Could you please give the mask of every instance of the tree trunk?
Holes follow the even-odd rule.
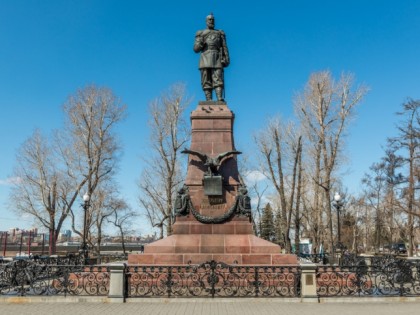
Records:
[[[409,171],[408,204],[408,231],[409,241],[408,256],[411,257],[413,256],[413,250],[415,246],[414,223],[413,207],[415,195],[414,164],[415,154],[415,148],[413,136],[411,131],[410,135],[409,148]]]
[[[299,140],[298,157],[298,181],[297,186],[296,201],[295,222],[295,254],[299,254],[300,232],[300,201],[301,197],[302,175],[302,145],[300,141]]]
[[[123,253],[125,257],[126,252],[125,241],[124,233],[122,228],[120,228],[121,237],[122,245]]]
[[[49,235],[49,255],[55,255],[56,253],[56,244],[58,235],[56,235],[55,224],[54,218],[53,214],[51,215],[50,216]]]
[[[318,148],[316,151],[316,168],[315,172],[314,199],[313,205],[314,205],[313,211],[315,211],[315,217],[314,234],[313,232],[314,238],[314,244],[313,248],[315,253],[322,243],[322,238],[321,234],[323,229],[321,228],[322,222],[322,211],[319,203],[320,201],[320,188],[319,184],[321,181],[320,169],[321,153],[320,147],[322,143],[318,142]]]

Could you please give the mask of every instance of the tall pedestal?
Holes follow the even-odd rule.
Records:
[[[196,264],[212,260],[229,264],[250,265],[272,265],[297,264],[297,256],[280,254],[280,247],[275,244],[254,236],[252,224],[248,218],[235,213],[221,223],[202,223],[190,211],[186,216],[178,216],[173,226],[173,235],[145,246],[144,254],[130,254],[128,260],[129,264],[156,265],[183,265],[191,263]],[[238,190],[241,184],[236,155],[232,155],[223,160],[217,171],[222,178],[222,193],[216,196],[206,195],[203,183],[204,176],[209,169],[197,155],[190,155],[185,185],[187,186],[191,205],[199,215],[208,218],[219,218],[230,212],[237,203]],[[204,153],[213,158],[222,153],[235,150],[233,132],[234,114],[224,102],[200,102],[196,110],[191,113],[192,137],[190,150]]]

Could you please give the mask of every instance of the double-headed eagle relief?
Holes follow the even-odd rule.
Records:
[[[240,187],[234,202],[227,211],[223,215],[214,217],[209,217],[201,214],[195,210],[188,193],[188,188],[185,184],[178,192],[174,209],[174,213],[175,217],[180,216],[184,216],[192,213],[197,220],[202,223],[210,223],[215,224],[224,222],[236,214],[240,216],[245,216],[249,218],[251,214],[250,197],[248,196],[248,192],[245,186]],[[223,196],[223,184],[222,177],[219,173],[219,169],[223,164],[226,161],[235,155],[241,154],[241,152],[234,150],[221,153],[215,157],[211,157],[204,153],[188,149],[184,149],[181,153],[192,155],[198,157],[202,163],[207,169],[203,176],[204,194],[208,196]]]
[[[227,160],[233,155],[237,155],[242,153],[242,152],[234,150],[232,151],[228,151],[220,154],[216,157],[213,158],[204,153],[199,152],[194,150],[184,149],[181,153],[194,155],[195,156],[199,157],[200,159],[203,163],[203,165],[207,167],[207,171],[206,175],[210,176],[217,175],[218,175],[218,170],[223,163]]]

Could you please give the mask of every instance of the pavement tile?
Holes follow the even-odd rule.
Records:
[[[420,314],[420,302],[388,302],[338,303],[304,303],[288,302],[265,299],[218,299],[210,300],[206,299],[176,300],[163,299],[154,301],[141,301],[133,303],[92,303],[88,302],[72,303],[63,302],[51,303],[26,303],[22,304],[0,303],[0,315],[42,315],[49,314],[72,315],[108,315],[124,314],[183,315],[215,315],[219,314],[234,315],[251,315],[255,314],[270,315],[278,314],[285,315],[350,315],[359,314],[403,315]]]

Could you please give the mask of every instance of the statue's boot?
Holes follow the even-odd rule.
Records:
[[[208,89],[204,90],[205,96],[207,101],[211,101],[212,99],[212,91],[210,90],[206,90]]]
[[[218,87],[216,88],[215,89],[215,90],[218,102],[219,101],[224,101],[223,94],[223,89],[222,87]]]

